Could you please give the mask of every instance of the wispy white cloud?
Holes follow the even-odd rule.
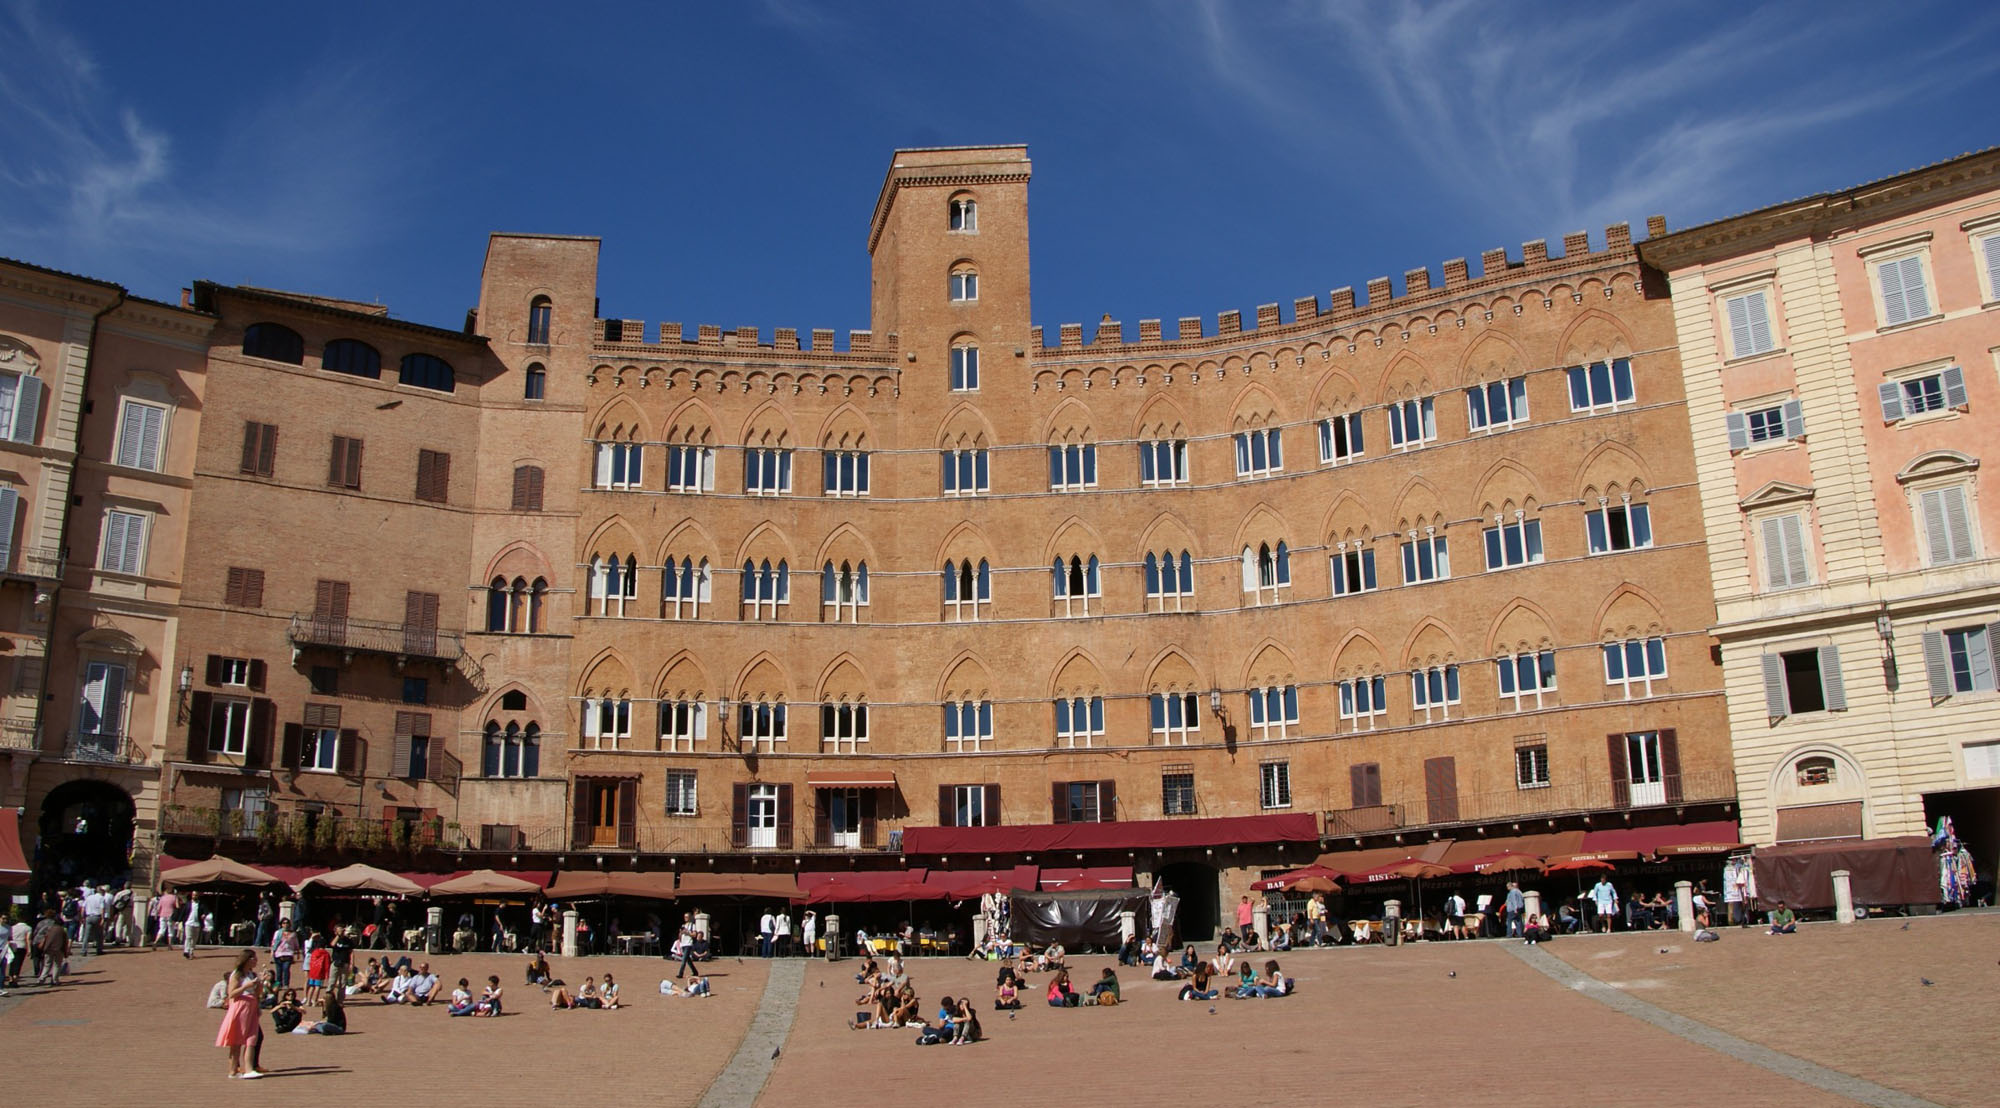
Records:
[[[1732,8],[1727,19],[1700,20],[1674,9],[1615,4],[1562,10],[1461,0],[1383,4],[1320,0],[1252,10],[1206,0],[1181,22],[1188,47],[1212,80],[1275,132],[1313,136],[1328,148],[1325,165],[1353,166],[1351,149],[1332,149],[1339,140],[1370,143],[1372,160],[1407,159],[1468,205],[1510,220],[1584,227],[1655,211],[1711,214],[1776,168],[1772,154],[1823,130],[1989,78],[2000,64],[1969,43],[1994,38],[1994,16],[1937,37],[1922,52],[1840,49],[1875,32],[1851,19],[1797,10]]]
[[[313,256],[345,251],[384,232],[394,190],[423,179],[422,167],[409,164],[413,120],[386,101],[363,67],[339,69],[303,62],[293,85],[166,119],[165,99],[136,103],[105,80],[99,63],[77,37],[34,0],[7,0],[0,4],[0,49],[10,61],[0,67],[0,146],[10,153],[0,164],[0,250],[50,264],[94,272],[123,281],[166,286],[141,290],[157,295],[194,276],[225,275],[270,254]],[[179,130],[181,120],[195,120],[200,131]]]

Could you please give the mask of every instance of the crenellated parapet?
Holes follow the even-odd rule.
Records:
[[[717,325],[701,324],[690,335],[681,322],[660,323],[656,341],[646,343],[644,320],[596,320],[592,367],[586,383],[631,388],[778,395],[900,396],[899,337],[893,333],[878,337],[868,330],[849,330],[845,351],[836,348],[833,329],[810,329],[807,346],[795,328],[777,328],[771,341],[764,341],[759,327],[743,326],[726,330]]]
[[[849,330],[845,350],[836,347],[835,329],[810,329],[802,342],[798,328],[776,327],[772,341],[764,341],[760,327],[742,326],[726,330],[718,325],[700,323],[691,334],[681,322],[661,322],[651,341],[647,340],[647,321],[635,319],[598,319],[593,321],[593,346],[628,351],[642,351],[660,348],[684,349],[688,347],[726,350],[752,357],[762,353],[776,357],[808,351],[816,357],[848,355],[866,360],[893,357],[898,351],[898,336],[892,332],[878,340],[870,330]]]
[[[1367,342],[1380,347],[1386,335],[1408,337],[1413,330],[1435,332],[1440,323],[1463,328],[1469,321],[1490,322],[1498,311],[1518,315],[1532,307],[1549,310],[1558,299],[1581,303],[1587,294],[1610,298],[1618,287],[1641,294],[1641,266],[1628,223],[1607,226],[1601,247],[1594,250],[1587,231],[1564,235],[1561,254],[1551,256],[1546,240],[1524,242],[1516,259],[1505,247],[1482,252],[1477,276],[1465,257],[1445,261],[1436,277],[1428,266],[1404,271],[1401,293],[1387,275],[1367,281],[1360,296],[1352,286],[1332,289],[1323,308],[1317,296],[1294,298],[1290,323],[1278,303],[1259,305],[1247,330],[1240,310],[1220,311],[1213,334],[1206,332],[1201,317],[1181,317],[1171,338],[1159,319],[1141,320],[1134,341],[1123,324],[1106,316],[1086,344],[1081,323],[1061,324],[1056,346],[1046,345],[1042,326],[1031,327],[1029,354],[1039,360],[1056,360],[1087,352],[1092,359],[1110,360],[1126,356],[1192,355],[1212,349],[1239,347],[1247,334],[1257,342],[1315,337],[1328,349]],[[1649,236],[1665,234],[1665,219],[1654,215],[1646,223]]]

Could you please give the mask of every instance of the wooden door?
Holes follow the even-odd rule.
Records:
[[[1426,795],[1428,810],[1428,821],[1432,823],[1458,822],[1459,810],[1455,774],[1455,759],[1451,757],[1440,757],[1425,760]]]

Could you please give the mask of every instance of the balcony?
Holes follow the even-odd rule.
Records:
[[[1365,807],[1327,810],[1324,814],[1327,837],[1348,837],[1418,826],[1440,826],[1566,816],[1734,801],[1736,794],[1735,775],[1731,770],[1711,770],[1674,775],[1650,787],[1636,784],[1617,788],[1610,780],[1459,793],[1453,798],[1412,797],[1395,803]]]
[[[60,547],[20,547],[9,550],[0,551],[0,573],[7,577],[34,580],[60,580],[65,567],[64,550]]]
[[[24,750],[33,751],[39,749],[39,735],[36,723],[32,718],[0,718],[0,749]]]
[[[347,618],[335,619],[294,614],[288,626],[288,639],[295,649],[313,647],[339,651],[350,660],[355,653],[366,653],[393,658],[399,667],[410,658],[425,659],[456,667],[475,688],[484,689],[483,673],[475,660],[464,650],[462,633],[428,626]]]
[[[271,812],[267,809],[246,810],[223,808],[192,808],[180,805],[171,805],[160,812],[160,829],[162,834],[223,839],[254,839],[263,836]]]
[[[127,735],[80,732],[69,732],[66,736],[63,759],[70,762],[141,766],[150,764],[150,744],[142,745]]]

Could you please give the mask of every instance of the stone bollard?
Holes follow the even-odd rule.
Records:
[[[988,934],[989,922],[984,914],[974,915],[972,922],[972,939],[975,950],[982,947]]]
[[[1524,914],[1523,927],[1527,921],[1537,919],[1543,913],[1541,895],[1538,890],[1523,890]],[[1504,898],[1502,898],[1501,907],[1504,915]]]
[[[1837,922],[1848,924],[1856,922],[1856,918],[1851,887],[1851,875],[1849,870],[1834,870],[1831,875],[1834,893]]]
[[[279,902],[277,913],[278,920],[282,923],[287,923],[293,921],[296,915],[296,900],[286,899]]]
[[[143,892],[135,889],[129,909],[128,933],[130,940],[127,945],[136,948],[149,945],[151,937],[148,912],[150,898]]]
[[[1137,934],[1136,913],[1130,910],[1122,910],[1119,915],[1121,943],[1128,943],[1134,940]]]
[[[563,957],[573,958],[578,956],[577,928],[578,920],[578,912],[574,909],[567,909],[562,913],[561,952]]]
[[[1258,902],[1253,909],[1253,927],[1259,939],[1260,949],[1270,950],[1270,927],[1268,902]]]
[[[1399,945],[1401,940],[1401,904],[1399,900],[1388,900],[1384,902],[1383,917],[1383,943],[1392,946]]]
[[[1675,882],[1675,899],[1678,923],[1678,929],[1683,932],[1693,932],[1696,928],[1693,900],[1692,883],[1685,880]]]
[[[822,937],[826,947],[826,960],[831,961],[838,961],[841,938],[841,917],[835,913],[824,916]]]
[[[434,955],[441,953],[443,908],[439,905],[426,908],[426,923],[424,941],[424,952]]]
[[[704,911],[697,911],[694,915],[693,926],[695,933],[703,939],[710,939],[710,915]]]

